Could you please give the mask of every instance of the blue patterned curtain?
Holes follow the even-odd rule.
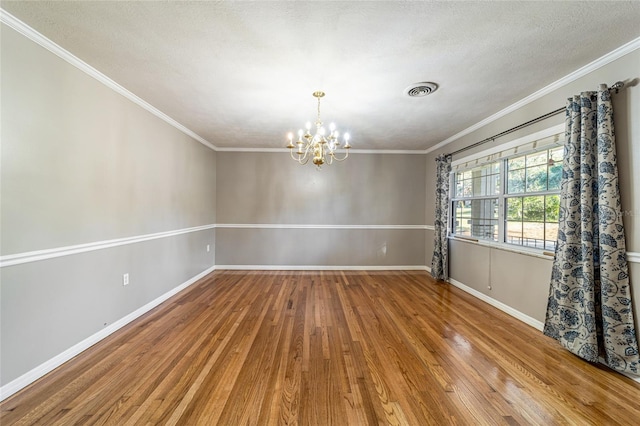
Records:
[[[434,248],[431,269],[431,275],[436,279],[445,281],[448,277],[448,237],[449,189],[451,166],[451,155],[441,155],[436,158],[436,187],[434,235]]]
[[[591,362],[603,361],[608,366],[619,371],[639,374],[638,344],[634,324],[626,252],[625,238],[621,212],[612,107],[609,90],[602,84],[598,92],[584,92],[567,101],[564,159],[562,177],[559,228],[550,286],[544,333],[557,340],[571,352]]]

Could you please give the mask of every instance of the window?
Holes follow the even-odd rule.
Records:
[[[559,189],[562,167],[563,147],[552,147],[519,155],[514,154],[503,159],[489,160],[473,168],[452,172],[453,178],[451,203],[452,211],[452,231],[454,235],[464,236],[554,251],[557,234],[560,198]]]

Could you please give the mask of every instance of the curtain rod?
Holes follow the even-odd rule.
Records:
[[[495,135],[452,152],[453,153],[447,154],[452,156],[494,140],[498,138],[514,132],[538,122],[559,114],[565,111],[567,107],[562,107],[514,127],[499,133]],[[617,94],[624,85],[624,82],[618,81],[608,88],[609,91],[614,90]]]

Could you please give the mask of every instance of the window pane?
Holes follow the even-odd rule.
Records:
[[[520,169],[522,170],[511,171],[511,169],[508,173],[507,191],[512,194],[516,193],[520,193],[524,192],[524,187],[525,169]]]
[[[557,241],[558,223],[546,223],[545,230],[545,249],[550,250],[555,250],[556,242]]]
[[[455,197],[466,198],[478,197],[499,194],[500,188],[500,162],[494,162],[462,172],[455,172]]]
[[[526,170],[526,192],[545,191],[547,190],[547,165],[539,165],[541,166],[528,167]]]
[[[553,163],[562,165],[564,153],[564,147],[559,147],[549,151],[549,159],[553,160]]]
[[[472,183],[471,179],[467,180],[464,180],[463,183],[463,195],[464,197],[468,197],[472,196]]]
[[[506,238],[506,242],[512,244],[522,245],[522,222],[518,221],[506,221],[506,230],[505,234]]]
[[[486,195],[495,195],[500,193],[500,175],[498,174],[493,174],[486,177],[486,182],[487,190]]]
[[[470,218],[471,217],[470,210],[471,212],[470,205],[470,201],[457,201],[455,202],[454,203],[454,216],[457,217],[466,217]]]
[[[527,197],[523,197],[523,220],[533,222],[544,222],[545,216],[545,209],[544,196],[531,196]]]
[[[470,218],[470,207],[469,201],[458,201],[454,202],[453,209],[454,222],[453,227],[453,233],[463,235],[470,235],[470,224],[469,226]]]
[[[523,222],[523,240],[522,245],[543,249],[544,247],[544,223],[536,222]]]
[[[472,186],[473,190],[472,195],[477,196],[481,196],[485,195],[484,188],[484,183],[485,179],[480,176],[478,176],[473,179],[472,180]]]
[[[559,215],[560,199],[559,195],[547,195],[546,198],[545,214],[546,218],[545,217],[546,222],[553,222],[557,223],[559,219]]]
[[[480,238],[497,240],[498,212],[498,199],[488,199],[486,200],[472,200],[471,207],[471,235]]]
[[[560,190],[560,182],[562,174],[562,161],[554,163],[554,165],[549,167],[548,188],[550,190]]]
[[[525,167],[525,156],[521,156],[523,157],[519,157],[508,160],[508,169],[509,171],[523,168]]]
[[[549,152],[545,151],[544,151],[532,154],[526,156],[526,166],[528,167],[538,165],[546,165],[548,160],[547,156]]]
[[[507,198],[507,220],[512,221],[522,221],[522,197],[517,197],[513,198]]]

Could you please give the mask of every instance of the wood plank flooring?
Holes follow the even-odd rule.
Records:
[[[450,424],[525,425],[579,424],[584,425],[640,424],[640,384],[607,369],[580,360],[537,331],[448,284],[436,283],[424,272],[384,271],[372,272],[356,271],[278,272],[216,271],[1,404],[1,425],[141,424],[184,425],[446,425]]]

